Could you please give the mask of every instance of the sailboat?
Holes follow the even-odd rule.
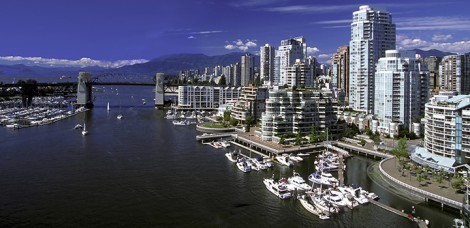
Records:
[[[83,126],[82,135],[84,136],[88,134],[88,131],[86,129],[86,125],[84,122]]]
[[[121,103],[120,105],[119,114],[117,115],[117,119],[122,119],[123,117],[123,115],[121,113]]]

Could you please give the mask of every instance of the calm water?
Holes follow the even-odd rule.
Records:
[[[195,127],[176,127],[164,118],[164,112],[153,109],[152,87],[131,88],[119,87],[119,95],[108,87],[105,93],[95,93],[97,100],[93,110],[47,126],[24,129],[17,131],[0,128],[0,227],[202,227],[418,227],[414,223],[385,211],[373,205],[361,206],[352,211],[348,209],[332,219],[323,221],[305,211],[299,203],[293,200],[280,200],[266,190],[262,182],[264,177],[292,175],[292,169],[277,166],[272,170],[243,174],[223,155],[223,151],[198,143],[195,139]],[[358,157],[348,159],[347,183],[359,184],[381,196],[381,201],[400,209],[410,209],[414,204],[391,193],[383,187],[371,181],[366,172],[373,161]],[[434,227],[450,227],[453,216],[428,206],[416,205],[418,215],[429,219]],[[294,167],[305,179],[313,170],[313,158]],[[86,122],[90,134],[84,138],[79,131],[73,129],[75,124]],[[111,100],[111,112],[106,112],[106,102]],[[115,119],[120,109],[124,116],[122,120]],[[141,99],[146,99],[148,105],[143,105]]]

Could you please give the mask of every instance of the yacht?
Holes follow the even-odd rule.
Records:
[[[277,182],[273,181],[275,180],[271,178],[265,178],[263,182],[268,190],[281,199],[286,199],[291,197],[291,193],[288,190],[286,183],[281,180]]]
[[[312,204],[309,201],[308,203],[308,198],[304,195],[300,196],[299,195],[298,199],[301,203],[301,204],[306,210],[315,215],[319,216],[319,218],[323,220],[331,218],[329,217],[319,210]]]
[[[251,171],[251,167],[247,164],[245,159],[243,158],[241,159],[237,162],[237,166],[241,171],[247,173],[245,172],[249,172]]]
[[[323,194],[323,199],[329,203],[330,203],[337,207],[342,207],[347,206],[347,202],[344,200],[344,196],[341,192],[333,190],[326,190],[325,192],[327,193]]]
[[[368,199],[371,200],[378,200],[379,198],[380,197],[376,194],[372,192],[369,192],[365,190],[361,189],[360,192],[363,195]]]
[[[321,176],[321,174],[313,173],[308,176],[308,180],[316,184],[327,185],[334,185],[326,178]]]
[[[288,155],[285,154],[283,155],[276,156],[276,160],[277,160],[283,165],[289,166],[290,167],[294,165],[292,161],[290,160]]]
[[[316,207],[317,208],[323,213],[329,216],[329,215],[340,212],[339,211],[339,208],[335,206],[330,203],[325,201],[321,196],[321,188],[317,189],[315,190],[317,191],[311,192],[307,192],[308,196],[309,196]]]
[[[291,190],[310,190],[311,188],[311,186],[307,184],[303,178],[296,172],[294,170],[293,175],[293,176],[288,178],[287,181]]]
[[[365,204],[369,202],[369,201],[365,196],[360,193],[361,189],[362,188],[357,188],[353,189],[352,187],[348,187],[344,186],[342,187],[338,187],[338,189],[341,193],[345,194],[347,193],[351,194],[355,201],[356,201],[361,204]]]
[[[251,158],[247,158],[246,161],[247,164],[249,164],[247,165],[251,167],[251,170],[259,171],[260,169],[260,167],[259,167],[255,164]]]

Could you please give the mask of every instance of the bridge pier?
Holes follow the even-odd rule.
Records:
[[[165,96],[164,85],[164,73],[157,73],[156,76],[156,80],[155,99],[155,107],[158,109],[163,109],[164,105]]]
[[[91,73],[87,72],[79,72],[78,78],[77,97],[77,101],[76,105],[78,106],[82,106],[86,108],[91,108],[93,107],[92,94]]]

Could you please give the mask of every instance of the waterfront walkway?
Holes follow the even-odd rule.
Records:
[[[419,183],[416,176],[411,176],[410,171],[406,170],[403,175],[398,170],[398,163],[397,158],[394,158],[383,161],[381,166],[383,171],[390,176],[396,180],[402,183],[401,185],[405,184],[413,188],[443,197],[450,200],[449,203],[451,204],[453,203],[457,205],[462,203],[464,198],[464,194],[456,193],[456,190],[452,188],[450,182],[444,179],[441,185],[435,182],[431,176],[430,179],[432,180],[427,180]],[[419,193],[420,196],[421,194],[424,198],[424,195]],[[426,183],[425,185],[421,185],[424,183]],[[431,198],[430,196],[425,198]]]

